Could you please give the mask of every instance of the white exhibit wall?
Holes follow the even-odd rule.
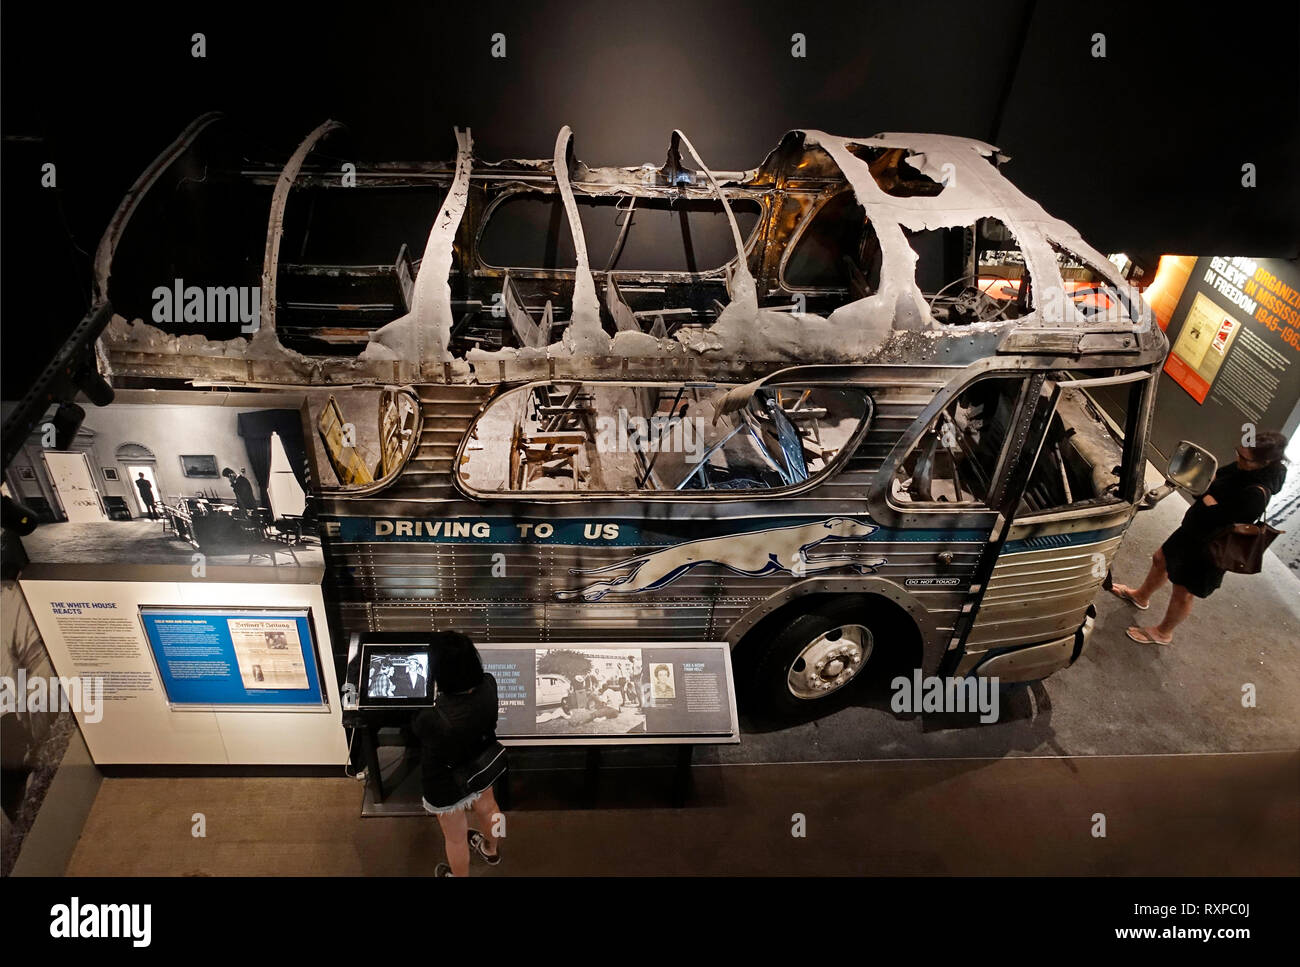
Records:
[[[343,765],[347,758],[347,743],[341,723],[340,702],[321,590],[319,585],[186,582],[41,580],[21,580],[21,586],[59,677],[102,678],[107,683],[99,717],[88,714],[85,706],[73,709],[95,764],[298,765]],[[139,619],[140,606],[309,609],[325,707],[269,711],[174,709],[170,706]],[[69,615],[68,602],[98,606]]]

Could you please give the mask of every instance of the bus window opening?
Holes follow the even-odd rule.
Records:
[[[644,384],[593,382],[560,382],[537,384],[503,395],[487,409],[473,428],[462,457],[461,479],[472,491],[523,493],[566,492],[606,493],[774,490],[802,484],[826,471],[851,442],[870,415],[870,399],[863,390],[833,386],[722,386],[711,383]]]

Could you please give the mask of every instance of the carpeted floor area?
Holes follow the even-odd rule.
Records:
[[[596,807],[576,810],[563,804],[578,801],[578,775],[526,773],[516,778],[500,868],[473,867],[473,875],[882,874],[1300,875],[1300,752],[1227,755],[866,762],[696,767],[694,791],[686,808],[667,808],[663,773],[613,769],[603,774]],[[360,819],[361,785],[347,778],[145,778],[105,780],[68,870],[71,875],[426,875],[443,856],[441,833],[433,818]],[[206,838],[191,835],[198,812],[204,815]],[[1104,814],[1105,837],[1093,835]],[[802,814],[804,836],[793,836]]]

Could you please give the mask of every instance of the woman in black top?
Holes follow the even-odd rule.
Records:
[[[473,760],[490,743],[494,742],[498,711],[496,682],[493,676],[484,672],[478,652],[468,637],[454,632],[435,636],[433,674],[438,690],[435,705],[418,713],[411,726],[421,743],[422,792],[424,810],[437,816],[445,837],[448,864],[439,863],[434,873],[438,876],[467,876],[471,847],[490,865],[498,864],[498,839],[493,827],[502,817],[490,783],[461,785],[452,769]],[[469,811],[477,816],[482,831],[469,829]]]
[[[1152,594],[1168,579],[1174,587],[1164,619],[1155,627],[1128,627],[1127,637],[1142,643],[1172,644],[1173,630],[1190,614],[1194,597],[1206,598],[1221,585],[1225,572],[1214,565],[1209,552],[1210,541],[1221,531],[1237,523],[1254,523],[1264,512],[1270,498],[1281,490],[1285,477],[1283,458],[1288,439],[1280,433],[1265,430],[1257,435],[1255,447],[1237,447],[1237,461],[1220,469],[1206,494],[1192,504],[1179,527],[1152,556],[1153,563],[1143,584],[1137,589],[1114,583],[1112,593],[1146,611]]]

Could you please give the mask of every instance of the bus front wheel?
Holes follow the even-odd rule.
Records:
[[[750,685],[751,697],[762,710],[778,715],[797,716],[820,706],[833,696],[839,696],[863,674],[876,650],[875,636],[858,609],[830,607],[796,616],[781,628],[765,643],[757,643],[759,651],[754,660]]]

